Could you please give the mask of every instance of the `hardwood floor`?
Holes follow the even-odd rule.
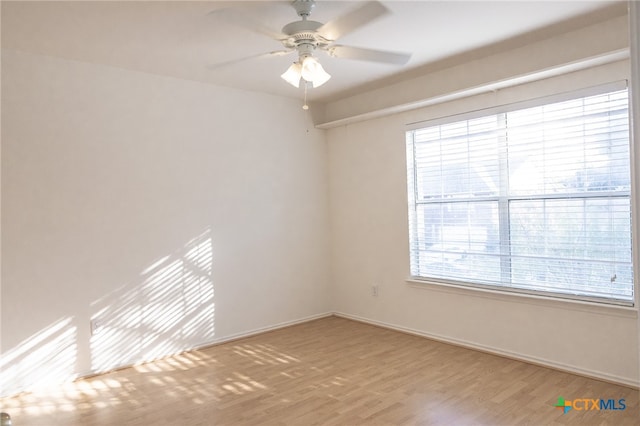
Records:
[[[632,389],[441,343],[336,317],[329,317],[302,324],[64,385],[55,392],[46,394],[27,394],[1,401],[2,410],[11,413],[13,426],[100,425],[460,425],[537,425],[558,424],[581,425],[640,425],[638,390]],[[561,395],[567,400],[583,398],[625,400],[626,410],[571,410],[565,414],[554,406]]]

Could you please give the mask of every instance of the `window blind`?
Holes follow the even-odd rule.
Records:
[[[633,282],[631,240],[630,173],[628,94],[626,89],[426,127],[407,131],[407,149],[411,275],[415,278],[424,278],[487,286],[566,297],[630,304],[633,300]]]

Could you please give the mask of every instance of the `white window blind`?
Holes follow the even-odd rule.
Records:
[[[627,89],[421,128],[407,132],[407,149],[411,274],[414,278],[512,289],[517,291],[626,304],[633,303],[633,283],[631,241],[629,124]]]

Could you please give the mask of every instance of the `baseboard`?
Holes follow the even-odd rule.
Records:
[[[301,318],[226,336],[187,348],[176,353],[163,356],[155,360],[148,360],[137,363],[117,366],[107,371],[96,371],[88,372],[69,378],[73,380],[80,380],[135,366],[195,350],[202,350],[210,347],[227,343],[252,336],[269,332],[328,317],[335,316],[396,331],[418,336],[441,342],[524,362],[574,374],[636,389],[640,388],[640,381],[596,371],[584,369],[550,360],[509,351],[472,342],[440,335],[359,316],[338,312],[327,312]],[[31,391],[27,389],[15,389],[10,395],[0,395],[2,397],[14,396],[19,393]]]
[[[532,356],[476,343],[460,339],[453,338],[406,327],[340,312],[334,312],[335,316],[413,335],[424,337],[432,340],[482,352],[557,370],[632,388],[635,389],[640,389],[640,381],[607,373],[594,370],[585,369],[547,359]]]
[[[316,320],[328,317],[333,316],[334,312],[328,312],[319,314],[306,317],[290,321],[283,322],[273,325],[260,328],[223,337],[191,348],[182,352],[187,352],[195,350],[201,350],[210,347],[231,342],[237,340],[269,332]]]

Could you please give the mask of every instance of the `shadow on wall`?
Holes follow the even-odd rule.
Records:
[[[91,372],[100,372],[122,366],[155,359],[174,354],[212,341],[215,335],[214,318],[214,288],[212,280],[212,243],[209,228],[175,252],[156,261],[142,271],[137,282],[123,286],[102,298],[91,303],[92,334],[90,340]],[[78,350],[77,322],[74,317],[67,317],[56,322],[3,354],[0,363],[0,394],[7,396],[21,391],[41,388],[68,380],[75,376]]]

